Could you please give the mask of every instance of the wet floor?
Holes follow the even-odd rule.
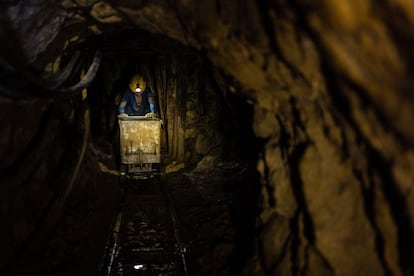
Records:
[[[120,210],[114,223],[113,234],[106,250],[105,261],[103,268],[102,275],[187,275],[186,263],[184,254],[186,248],[182,248],[180,238],[176,233],[175,229],[176,225],[176,217],[174,207],[170,202],[166,185],[160,182],[158,178],[143,180],[127,180],[123,185],[124,195]]]
[[[106,262],[103,275],[233,275],[253,240],[251,233],[243,230],[250,229],[247,224],[251,224],[253,230],[254,220],[249,222],[249,205],[241,199],[240,188],[246,180],[246,170],[237,166],[230,171],[228,167],[223,170],[218,169],[208,173],[180,172],[167,175],[165,182],[160,183],[153,180],[130,180],[124,186],[124,198],[122,202],[122,207],[118,215],[119,224],[115,223],[111,245],[107,250]]]

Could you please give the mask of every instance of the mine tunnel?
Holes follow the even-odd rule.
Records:
[[[302,1],[158,1],[38,0],[34,1],[1,1],[0,6],[0,74],[0,109],[1,119],[0,153],[1,275],[414,275],[414,212],[413,91],[414,2],[386,0]],[[154,168],[141,175],[142,163],[124,164],[121,123],[135,118],[120,116],[120,102],[134,75],[143,76],[155,108],[141,119],[159,123],[159,141],[154,150],[160,156]]]

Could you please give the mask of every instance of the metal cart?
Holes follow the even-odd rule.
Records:
[[[120,155],[121,159],[120,170],[121,181],[125,180],[125,178],[151,178],[161,174],[161,147],[160,143],[161,137],[161,129],[162,121],[157,118],[148,118],[144,116],[129,116],[127,117],[118,117],[118,121],[120,129]]]

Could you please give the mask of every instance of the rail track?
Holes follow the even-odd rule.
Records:
[[[113,225],[113,229],[107,242],[104,257],[101,265],[100,274],[105,276],[126,275],[188,275],[187,260],[187,250],[180,238],[179,234],[175,209],[167,188],[165,184],[157,177],[150,179],[129,179],[123,185],[123,197],[119,211]]]

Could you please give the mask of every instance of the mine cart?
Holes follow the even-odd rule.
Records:
[[[121,162],[120,167],[121,181],[126,177],[152,177],[160,174],[161,150],[160,142],[161,136],[161,120],[157,118],[148,118],[144,116],[130,116],[126,117],[118,117],[118,119],[120,130],[120,156]]]

